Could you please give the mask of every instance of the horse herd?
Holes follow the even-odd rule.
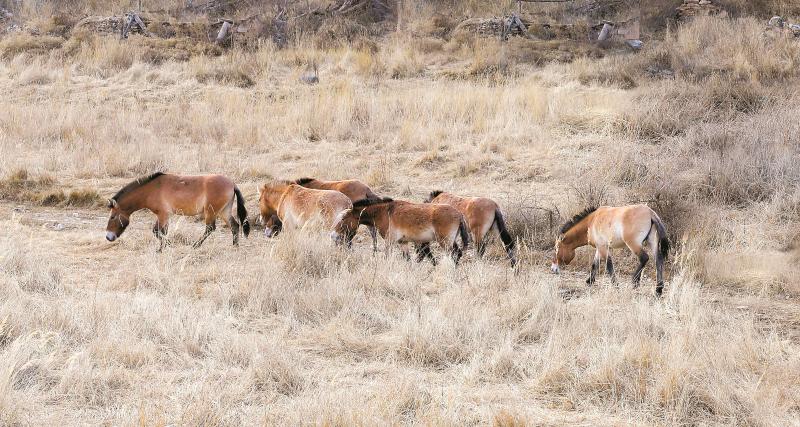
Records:
[[[292,181],[274,181],[260,187],[259,208],[266,235],[270,238],[285,229],[301,228],[316,222],[329,231],[333,240],[339,245],[350,247],[359,226],[366,226],[372,238],[373,251],[377,251],[377,233],[384,239],[387,254],[395,246],[401,247],[404,258],[410,259],[409,244],[414,243],[418,262],[427,258],[436,263],[430,245],[435,242],[458,263],[469,242],[473,240],[478,255],[483,256],[490,230],[497,231],[512,266],[516,266],[515,241],[507,229],[503,215],[497,203],[487,198],[465,197],[434,190],[422,204],[379,196],[359,180],[326,181],[310,178],[303,178]],[[159,251],[163,250],[170,215],[203,216],[206,230],[193,246],[198,248],[216,228],[216,220],[220,219],[230,227],[234,245],[238,244],[240,229],[246,237],[250,229],[244,197],[232,180],[222,175],[182,176],[158,172],[138,179],[125,186],[109,200],[110,216],[106,230],[106,240],[114,242],[126,229],[134,212],[144,209],[150,210],[158,217],[152,231],[160,241]],[[591,244],[596,250],[587,284],[593,284],[601,263],[605,259],[606,273],[616,282],[610,250],[626,246],[638,257],[639,265],[633,276],[634,285],[638,286],[645,266],[651,256],[655,256],[656,272],[656,295],[663,293],[663,267],[670,245],[664,224],[656,213],[646,205],[629,205],[618,207],[591,207],[578,214],[562,226],[556,242],[551,271],[557,273],[573,260],[577,248]],[[236,216],[232,213],[235,202]]]

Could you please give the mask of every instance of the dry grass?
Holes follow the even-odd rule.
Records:
[[[49,49],[27,47],[0,60],[0,152],[0,351],[0,424],[176,424],[199,425],[279,424],[710,425],[718,424],[791,425],[800,421],[800,327],[795,302],[800,294],[797,237],[800,214],[797,89],[793,44],[764,41],[748,21],[712,21],[678,29],[643,53],[553,65],[513,56],[494,40],[422,44],[407,34],[356,46],[321,42],[277,51],[272,48],[174,56],[159,53],[176,47],[79,35]],[[496,198],[520,244],[521,272],[511,271],[496,241],[483,260],[470,253],[460,266],[407,263],[398,256],[373,255],[366,237],[359,237],[352,252],[338,248],[317,231],[287,232],[270,241],[256,233],[232,250],[228,230],[220,230],[198,251],[188,246],[203,228],[188,218],[171,222],[169,247],[157,255],[150,214],[137,213],[128,232],[113,245],[102,239],[107,213],[95,204],[133,178],[158,169],[184,173],[223,173],[235,179],[255,212],[256,189],[265,179],[310,176],[362,179],[382,194],[418,201],[434,189]],[[664,299],[653,299],[650,277],[638,291],[602,280],[591,290],[583,285],[592,251],[583,250],[565,275],[547,274],[555,224],[587,204],[649,202],[664,217],[677,248]],[[653,79],[642,70],[656,63],[675,70],[675,79]],[[312,64],[319,64],[319,85],[302,85],[296,77]],[[615,259],[620,277],[632,271],[633,258],[620,250]],[[747,30],[730,40],[704,33],[703,24],[732,36],[743,22]],[[363,30],[351,27],[353,38],[365,37]]]

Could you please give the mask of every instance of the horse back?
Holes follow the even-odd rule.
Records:
[[[200,214],[204,209],[209,208],[219,211],[233,198],[235,184],[228,178],[221,175],[188,176],[174,175],[165,175],[158,181],[157,185],[153,187],[153,191],[157,193],[155,198],[161,201],[164,207],[174,212],[182,212],[188,215]]]
[[[447,204],[425,204],[404,202],[406,203],[396,203],[391,212],[392,223],[396,225],[400,225],[411,230],[420,230],[431,227],[438,229],[447,228],[454,225],[458,228],[462,215],[456,208]]]
[[[443,193],[432,200],[432,203],[445,204],[455,207],[464,217],[470,227],[483,226],[487,224],[491,224],[494,220],[496,211],[499,207],[496,202],[488,198],[480,197],[462,197],[447,193]]]
[[[333,184],[331,189],[341,192],[354,202],[366,199],[376,198],[377,196],[367,185],[357,180],[344,180],[342,181],[338,181]]]
[[[307,188],[299,186],[294,186],[293,191],[287,195],[288,199],[283,202],[288,202],[288,207],[292,210],[291,214],[295,217],[308,219],[316,217],[321,217],[329,222],[334,220],[343,211],[347,209],[352,209],[352,202],[348,197],[340,192],[333,190]]]
[[[614,246],[621,246],[625,242],[633,243],[640,242],[650,231],[652,215],[652,211],[648,206],[639,204],[614,207],[599,207],[592,216],[592,221],[589,234],[594,242],[602,244],[610,243]]]

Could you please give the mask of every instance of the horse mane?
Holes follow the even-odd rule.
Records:
[[[357,208],[370,206],[378,204],[389,203],[395,201],[389,197],[382,197],[380,198],[369,198],[360,200],[353,203],[353,208]]]
[[[308,177],[302,177],[304,178],[300,178],[292,182],[294,183],[301,186],[306,184],[312,181],[314,181],[317,179]]]
[[[443,193],[443,191],[439,190],[434,190],[433,192],[432,190],[428,197],[426,201],[425,199],[425,203],[429,203],[434,199]]]
[[[164,172],[157,172],[145,177],[141,177],[126,185],[113,196],[111,200],[119,201],[120,197],[137,189],[147,184],[164,175]]]
[[[567,232],[573,227],[584,219],[592,213],[597,210],[597,206],[592,206],[586,208],[581,212],[577,214],[561,226],[560,231],[561,234],[565,234]]]

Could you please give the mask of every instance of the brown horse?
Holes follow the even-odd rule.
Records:
[[[337,225],[341,222],[343,217],[352,209],[352,203],[348,197],[337,191],[308,189],[288,181],[277,181],[263,186],[260,190],[259,206],[262,219],[267,227],[264,233],[269,237],[273,237],[280,228],[285,227],[292,229],[301,228],[314,221],[321,221],[322,226],[333,231],[332,238],[340,244],[343,240],[335,231]]]
[[[377,199],[380,197],[372,191],[368,186],[360,181],[356,180],[325,181],[307,177],[294,180],[295,184],[308,188],[320,190],[331,190],[338,191],[346,195],[354,203],[366,199]]]
[[[149,176],[140,178],[125,186],[110,199],[108,206],[111,210],[106,237],[108,241],[114,241],[122,234],[129,224],[131,214],[142,209],[148,209],[158,217],[153,231],[160,241],[159,252],[164,247],[169,217],[173,214],[191,216],[203,214],[206,226],[203,236],[193,244],[198,248],[216,228],[216,221],[218,217],[231,227],[234,245],[238,244],[240,224],[246,237],[249,233],[249,224],[242,194],[230,179],[221,175],[191,176],[181,176],[157,172]],[[238,219],[231,214],[235,200]]]
[[[457,264],[469,241],[468,231],[464,218],[458,210],[448,205],[438,204],[420,204],[394,200],[389,198],[363,200],[353,204],[353,209],[347,213],[337,228],[337,233],[351,242],[358,225],[365,225],[376,228],[386,243],[387,254],[393,245],[401,245],[404,257],[409,258],[407,243],[417,243],[418,262],[427,256],[435,265],[435,260],[430,249],[430,243],[436,241],[441,248],[450,253]],[[459,234],[462,240],[462,246],[460,249],[456,241]]]
[[[668,255],[670,244],[664,224],[658,215],[646,205],[628,205],[630,206],[589,208],[574,217],[560,228],[561,235],[556,242],[556,252],[551,269],[555,273],[560,272],[560,265],[568,265],[575,256],[575,249],[587,245],[594,246],[596,250],[587,284],[593,284],[602,259],[606,259],[606,273],[616,282],[610,253],[611,249],[626,246],[639,260],[639,266],[633,275],[634,287],[638,286],[646,263],[653,254],[656,258],[656,273],[657,277],[656,294],[660,296],[663,291],[663,265]],[[645,246],[649,247],[651,255],[646,254]]]
[[[429,197],[424,201],[428,203],[436,203],[445,204],[455,207],[464,217],[469,228],[479,256],[484,254],[487,242],[488,231],[493,228],[497,230],[512,265],[516,265],[515,242],[506,227],[502,213],[497,203],[490,199],[478,197],[462,197],[436,190],[430,193]]]

